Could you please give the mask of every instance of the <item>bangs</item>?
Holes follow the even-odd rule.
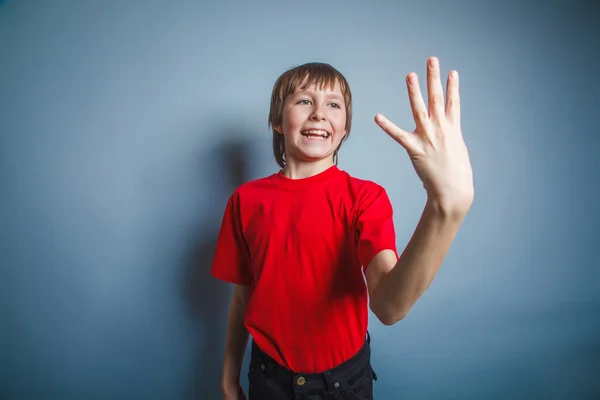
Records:
[[[346,101],[348,101],[347,96],[348,89],[346,81],[342,75],[334,68],[331,65],[322,63],[308,63],[290,70],[281,76],[279,84],[275,86],[278,87],[277,94],[278,100],[282,102],[290,95],[294,93],[299,89],[304,90],[309,86],[314,85],[320,90],[326,89],[333,90],[337,82],[340,86],[340,89]]]

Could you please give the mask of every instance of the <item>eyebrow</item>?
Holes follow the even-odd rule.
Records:
[[[324,95],[328,98],[331,98],[336,99],[342,101],[344,100],[344,98],[341,94],[337,93],[329,92]],[[300,95],[304,93],[309,94],[315,93],[315,91],[311,90],[301,90],[293,94],[294,97]]]

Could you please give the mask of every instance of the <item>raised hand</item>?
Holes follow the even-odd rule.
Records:
[[[466,214],[474,198],[473,175],[468,153],[462,134],[460,120],[460,105],[458,72],[453,71],[448,75],[446,99],[445,105],[440,75],[439,60],[435,57],[428,58],[427,70],[428,106],[425,105],[419,86],[417,74],[411,72],[407,76],[407,85],[410,102],[416,126],[415,130],[411,133],[401,129],[382,115],[378,113],[375,118],[376,123],[391,137],[403,146],[409,155],[416,172],[421,180],[429,199],[448,212],[460,215]]]

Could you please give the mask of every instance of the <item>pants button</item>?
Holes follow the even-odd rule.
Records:
[[[297,379],[297,383],[299,386],[303,386],[306,382],[306,378],[305,378],[301,376]]]

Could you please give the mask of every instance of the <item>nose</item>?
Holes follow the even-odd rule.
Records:
[[[314,109],[312,114],[311,115],[311,119],[317,121],[324,120],[325,118],[325,113],[321,106],[316,106]]]

